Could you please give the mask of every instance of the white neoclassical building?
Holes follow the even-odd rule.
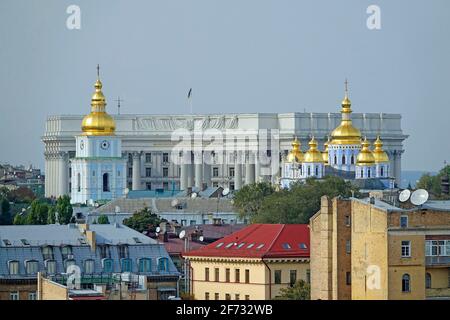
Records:
[[[146,115],[129,114],[111,115],[115,124],[115,137],[120,138],[122,157],[126,159],[126,186],[131,190],[159,189],[170,190],[183,190],[190,187],[221,186],[236,190],[244,185],[252,182],[266,180],[275,182],[280,176],[294,136],[298,137],[301,153],[307,153],[312,134],[323,156],[336,153],[337,160],[347,151],[338,150],[332,142],[328,142],[328,153],[324,149],[330,132],[340,126],[342,118],[340,113],[315,113],[294,112],[290,113],[249,113],[233,114],[171,115],[152,114]],[[76,157],[77,144],[76,137],[82,134],[81,126],[83,115],[56,115],[47,117],[44,134],[42,140],[45,146],[45,188],[46,196],[58,196],[71,193],[76,184],[69,162]],[[381,113],[352,113],[352,124],[359,129],[361,135],[373,140],[379,135],[383,136],[384,150],[388,156],[390,175],[400,182],[403,141],[408,137],[403,132],[401,126],[401,115]],[[212,130],[223,134],[228,137],[219,146],[234,144],[232,148],[224,150],[205,149],[197,150],[192,142],[192,150],[180,152],[177,148],[179,141],[174,138],[174,132],[181,131],[192,135],[193,142],[198,132]],[[201,143],[204,147],[208,142],[203,138]],[[262,139],[268,136],[277,137],[268,140]],[[333,164],[334,156],[326,160]],[[343,169],[338,160],[336,164]]]

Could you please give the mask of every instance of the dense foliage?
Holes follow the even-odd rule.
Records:
[[[135,212],[130,218],[124,219],[123,224],[139,232],[148,231],[154,232],[156,228],[163,220],[159,218],[156,214],[153,214],[149,208],[145,208],[140,211]]]
[[[320,208],[320,199],[324,194],[332,198],[337,196],[350,197],[353,193],[356,197],[358,193],[357,189],[351,185],[351,183],[337,177],[329,176],[322,180],[309,179],[304,183],[299,182],[292,185],[290,189],[283,189],[277,192],[267,183],[259,183],[245,186],[235,193],[234,204],[235,207],[243,218],[249,218],[252,223],[308,223],[311,216],[315,214]]]
[[[110,223],[108,217],[105,215],[100,215],[97,221],[98,224],[108,224]]]
[[[448,194],[447,196],[442,194],[441,180],[444,175],[449,176],[450,178],[450,165],[446,166],[440,170],[438,174],[434,176],[428,173],[424,174],[416,185],[417,188],[421,188],[426,190],[436,198],[448,198]]]
[[[280,290],[280,295],[275,299],[280,300],[310,300],[310,285],[303,280],[298,280],[292,287],[282,288]]]

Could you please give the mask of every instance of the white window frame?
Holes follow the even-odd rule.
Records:
[[[46,260],[45,263],[46,270],[48,274],[56,274],[56,269],[57,267],[56,260]],[[50,265],[54,266],[54,268],[53,270],[49,270],[51,269]]]
[[[37,273],[39,270],[39,262],[35,260],[27,260],[26,259],[25,264],[26,273],[29,275],[37,274]],[[29,268],[31,268],[31,265],[35,265],[36,267],[35,273],[34,270],[30,270]]]
[[[37,295],[36,291],[31,291],[33,292],[29,292],[28,295],[28,300],[37,300]]]
[[[9,297],[10,295],[10,300],[16,301],[20,300],[20,295],[19,291],[11,291]]]
[[[8,270],[10,275],[19,275],[20,271],[20,266],[19,261],[15,260],[11,260],[9,261],[8,262]],[[13,264],[17,266],[17,272],[11,272],[11,267]]]
[[[401,243],[401,257],[403,258],[407,258],[411,257],[411,241],[409,240],[402,240]],[[405,244],[406,243],[408,244]]]

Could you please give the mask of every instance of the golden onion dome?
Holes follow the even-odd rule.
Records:
[[[295,138],[291,145],[292,145],[292,150],[288,153],[286,161],[290,163],[295,162],[299,163],[303,161],[303,154],[300,149],[300,145],[301,145],[296,136]]]
[[[349,98],[348,99],[347,80],[346,83],[345,96],[341,104],[342,108],[341,111],[342,117],[341,124],[336,128],[335,128],[331,134],[332,139],[330,144],[339,145],[359,145],[361,140],[361,133],[359,129],[353,126],[351,118],[352,109],[351,108],[351,102]]]
[[[383,146],[383,142],[381,140],[380,136],[377,136],[377,138],[375,142],[374,143],[375,149],[373,150],[374,160],[375,158],[375,163],[382,163],[389,162],[389,158],[387,154],[383,149],[382,146]]]
[[[370,166],[374,164],[375,160],[374,156],[372,152],[369,148],[370,144],[367,140],[367,138],[365,138],[361,144],[362,148],[359,153],[357,157],[357,163],[355,163],[359,166]]]
[[[83,118],[82,125],[82,130],[84,135],[105,136],[114,135],[115,129],[115,121],[110,115],[106,113],[106,100],[104,95],[102,91],[102,83],[99,78],[99,67],[97,66],[98,77],[94,85],[95,91],[91,99],[91,113],[87,115]]]
[[[327,165],[328,165],[329,155],[329,151],[328,146],[330,142],[331,141],[329,136],[328,135],[328,139],[324,144],[324,151],[322,152],[322,156],[324,164]]]
[[[313,135],[313,137],[309,143],[309,150],[305,153],[304,160],[303,162],[308,163],[323,163],[324,161],[322,155],[322,154],[317,148],[318,144]]]

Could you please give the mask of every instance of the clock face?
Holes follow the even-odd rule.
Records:
[[[80,149],[83,150],[84,148],[84,141],[82,141],[84,140],[80,141]]]
[[[109,142],[105,140],[101,142],[101,148],[105,150],[109,148]]]

